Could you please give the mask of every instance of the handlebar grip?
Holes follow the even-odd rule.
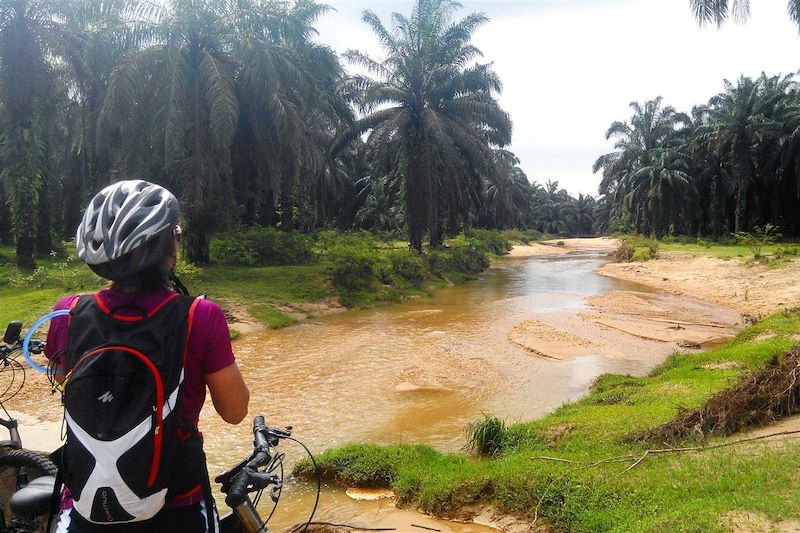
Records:
[[[254,438],[254,443],[257,448],[266,448],[268,445],[267,432],[267,428],[265,424],[265,420],[263,416],[259,415],[254,418],[253,426]]]
[[[247,489],[249,484],[252,470],[246,466],[237,476],[231,485],[231,486],[225,499],[225,504],[232,508],[236,507],[244,502],[247,496]]]

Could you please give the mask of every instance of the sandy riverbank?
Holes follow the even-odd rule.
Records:
[[[557,239],[524,245],[518,245],[513,248],[507,256],[520,258],[531,257],[537,257],[551,255],[560,255],[578,252],[597,251],[613,251],[618,245],[618,239],[602,237],[600,238],[585,238]]]
[[[637,270],[640,265],[653,266],[656,262],[627,264],[633,275],[621,276],[605,271],[620,266],[611,263],[602,267],[601,272],[611,277],[654,287],[656,292],[617,290],[586,298],[587,311],[577,313],[536,315],[515,325],[508,333],[508,341],[521,347],[530,353],[549,359],[566,360],[588,355],[596,355],[615,358],[641,358],[645,352],[656,358],[676,349],[700,349],[718,344],[733,336],[743,325],[739,312],[718,301],[688,292],[673,297],[670,290],[655,286],[651,278],[639,277]],[[599,238],[595,239],[567,239],[516,247],[511,255],[517,257],[562,256],[566,254],[605,253],[613,251],[618,245],[617,239]]]
[[[660,259],[646,262],[626,263],[608,263],[598,270],[603,275],[647,285],[661,291],[681,296],[690,296],[734,309],[740,313],[755,318],[760,318],[782,309],[800,306],[800,260],[794,260],[788,264],[773,268],[757,263],[749,263],[737,258],[725,260],[717,258],[677,253],[664,253]]]

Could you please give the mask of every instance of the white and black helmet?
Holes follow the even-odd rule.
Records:
[[[165,188],[142,180],[129,180],[115,183],[105,188],[96,195],[88,205],[77,231],[76,248],[79,259],[87,264],[99,275],[108,279],[117,280],[150,267],[168,254],[172,245],[173,231],[179,218],[179,203],[175,196]]]

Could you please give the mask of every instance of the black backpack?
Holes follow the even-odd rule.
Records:
[[[108,524],[143,521],[153,517],[164,506],[173,477],[176,454],[181,445],[179,434],[180,387],[183,381],[185,349],[197,300],[174,293],[150,313],[138,307],[124,307],[137,310],[138,315],[118,314],[119,309],[108,309],[98,294],[76,298],[71,311],[66,359],[68,371],[64,383],[64,401],[67,435],[62,458],[62,477],[71,494],[75,511],[91,523]]]

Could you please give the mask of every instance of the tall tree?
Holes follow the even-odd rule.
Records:
[[[501,109],[493,95],[501,90],[500,81],[489,65],[474,63],[481,53],[471,42],[473,32],[488,20],[484,14],[476,13],[454,22],[453,15],[460,5],[452,0],[416,0],[410,17],[393,13],[393,28],[390,32],[372,11],[364,11],[362,18],[378,37],[386,54],[384,60],[376,60],[361,52],[349,51],[345,55],[350,61],[365,68],[379,79],[360,77],[353,81],[361,90],[361,107],[367,114],[337,140],[333,152],[369,130],[368,144],[395,152],[394,163],[404,180],[405,202],[410,242],[414,249],[421,250],[425,232],[430,230],[434,245],[440,232],[439,208],[445,204],[440,197],[441,191],[453,188],[464,176],[459,170],[465,160],[474,168],[489,169],[492,158],[492,145],[501,146],[510,142],[511,120]]]
[[[38,207],[42,185],[47,169],[49,150],[47,132],[49,128],[47,122],[54,114],[53,69],[46,56],[50,53],[55,23],[52,3],[45,0],[7,0],[0,4],[0,169],[0,177],[4,182],[10,208],[12,231],[16,246],[16,261],[18,266],[28,268],[34,266],[33,255],[36,236]]]
[[[168,9],[159,9],[152,30],[153,44],[126,56],[113,71],[100,117],[101,126],[118,131],[127,148],[129,169],[150,178],[165,181],[180,191],[184,204],[183,211],[187,221],[187,257],[191,262],[208,263],[210,234],[229,197],[227,184],[230,171],[230,146],[237,126],[239,109],[234,87],[237,64],[230,52],[229,37],[234,34],[233,22],[238,14],[237,3],[220,0],[173,0]],[[153,165],[157,153],[162,159],[162,165]]]
[[[781,126],[770,118],[776,98],[781,98],[777,93],[765,91],[765,77],[755,80],[742,76],[735,85],[725,80],[725,91],[711,98],[708,105],[697,110],[705,124],[697,130],[698,142],[705,143],[712,149],[716,151],[725,163],[722,170],[727,175],[735,194],[735,231],[744,231],[748,192],[757,177],[759,168],[758,147],[760,143],[779,137]]]
[[[690,124],[690,118],[669,106],[662,106],[662,97],[643,103],[631,102],[632,115],[628,122],[613,122],[606,133],[606,139],[616,138],[615,145],[616,151],[600,156],[592,167],[594,172],[603,171],[599,194],[606,195],[613,191],[616,201],[624,204],[632,216],[636,231],[647,233],[655,230],[653,216],[664,198],[663,194],[675,190],[666,183],[678,183],[672,179],[685,179],[685,172],[673,167],[678,164],[675,149],[683,143],[682,129]],[[647,202],[639,202],[643,198],[647,198]]]

